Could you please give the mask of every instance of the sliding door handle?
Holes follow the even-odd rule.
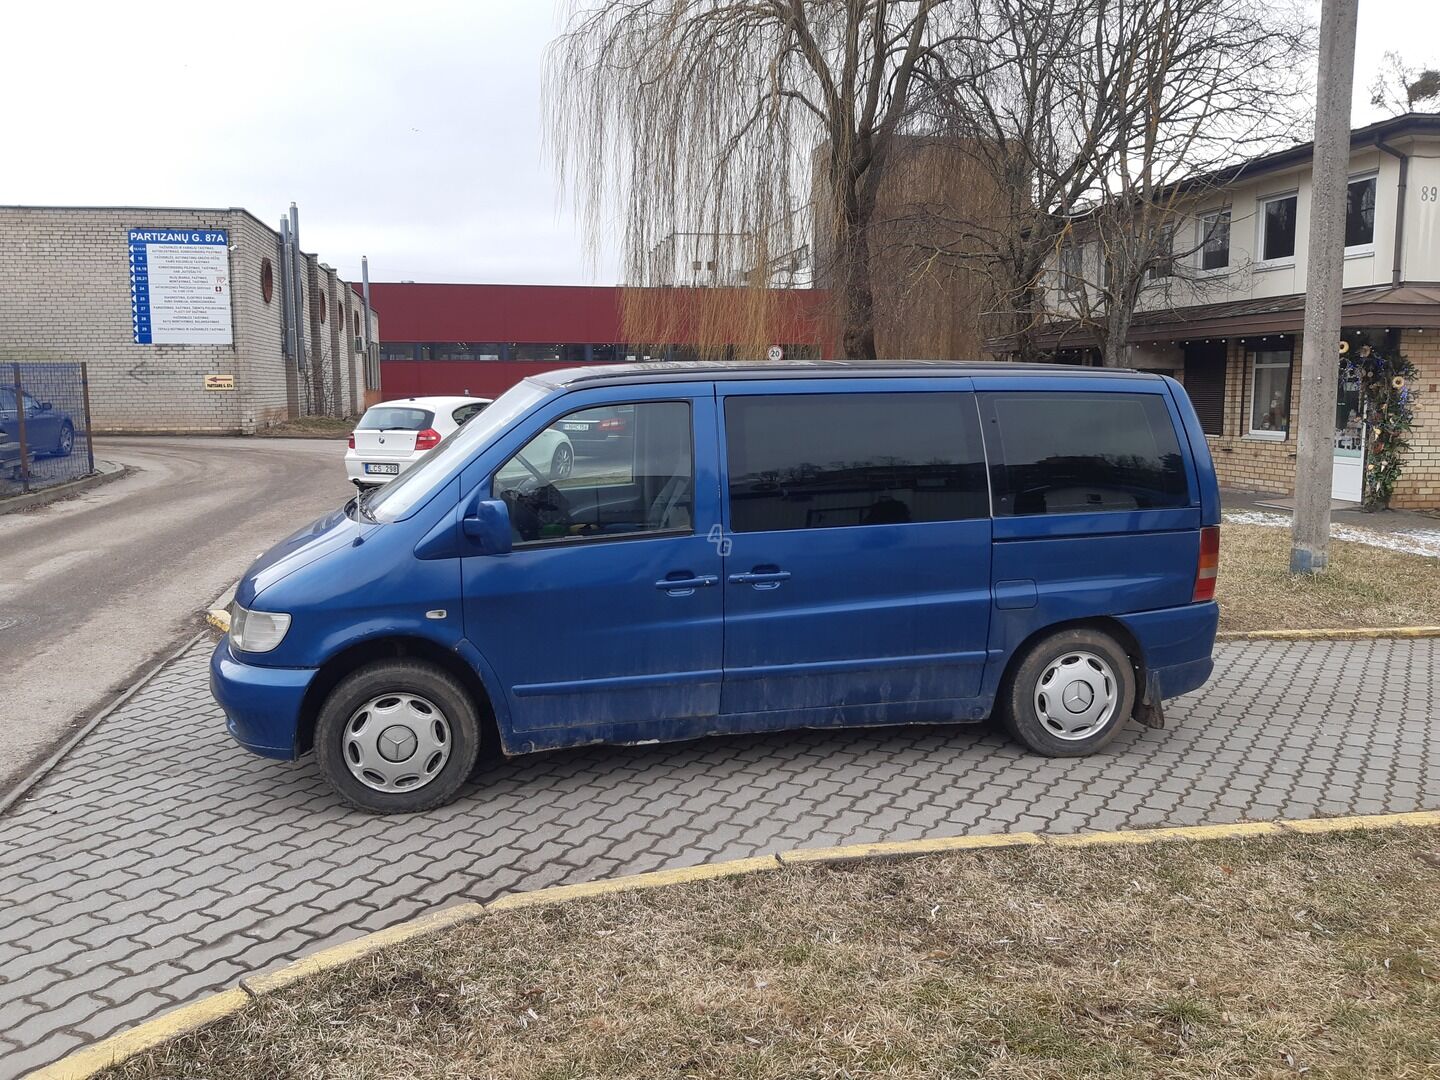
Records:
[[[655,582],[655,587],[674,595],[690,595],[697,588],[715,586],[720,579],[715,575],[696,575],[668,577]]]
[[[778,588],[782,582],[791,578],[790,572],[776,569],[772,571],[763,571],[757,570],[733,574],[728,577],[729,582],[739,584],[749,584],[757,590],[766,590]]]

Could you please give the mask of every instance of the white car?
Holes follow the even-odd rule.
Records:
[[[351,482],[362,488],[387,483],[434,448],[444,438],[490,404],[490,399],[467,397],[416,397],[379,403],[366,410],[351,435],[345,459],[347,474]]]
[[[445,438],[491,403],[491,399],[468,397],[417,397],[377,403],[365,412],[350,437],[345,460],[348,479],[361,489],[383,485],[420,460]],[[545,459],[540,468],[549,470],[549,478],[562,479],[570,475],[574,460],[574,451],[568,437],[559,431],[546,430],[543,449],[538,439],[534,450]]]

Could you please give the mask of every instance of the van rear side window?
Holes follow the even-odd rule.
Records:
[[[981,406],[991,467],[995,516],[1004,516],[1175,508],[1190,505],[1186,466],[1165,401],[1157,394],[1015,392],[981,394]]]
[[[737,533],[963,520],[988,517],[989,507],[974,395],[954,392],[836,393],[728,397],[725,412],[731,527]]]

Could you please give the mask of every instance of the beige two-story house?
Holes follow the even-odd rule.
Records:
[[[1173,230],[1174,266],[1150,275],[1129,334],[1127,366],[1170,373],[1185,384],[1208,436],[1223,486],[1246,490],[1292,493],[1296,444],[1292,420],[1297,413],[1306,273],[1313,144],[1307,143],[1242,163],[1208,182]],[[1341,349],[1363,346],[1406,355],[1418,368],[1416,422],[1409,455],[1392,506],[1440,509],[1440,114],[1408,114],[1352,131],[1347,205],[1342,338],[1323,362],[1340,364]],[[1072,321],[1077,301],[1073,282],[1098,274],[1099,250],[1087,250],[1084,227],[1076,229],[1077,242],[1063,248],[1047,280],[1047,301],[1056,318],[1041,342],[1084,363],[1094,343]],[[1358,501],[1365,453],[1357,384],[1342,377],[1336,407],[1334,497]]]

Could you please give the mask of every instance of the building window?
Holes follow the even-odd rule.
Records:
[[[1345,236],[1346,249],[1374,246],[1375,205],[1377,178],[1372,176],[1350,182],[1347,189]]]
[[[1160,230],[1156,242],[1154,256],[1145,274],[1149,280],[1160,280],[1174,276],[1174,232],[1173,227],[1168,226]]]
[[[1200,219],[1200,265],[1202,270],[1212,270],[1229,266],[1230,248],[1230,230],[1231,212],[1227,210],[1202,215]]]
[[[498,361],[502,355],[501,343],[437,342],[426,345],[427,354],[425,358],[443,361]]]
[[[1264,262],[1294,259],[1297,225],[1297,195],[1291,194],[1263,200],[1261,206],[1261,257]]]
[[[1287,436],[1289,424],[1292,353],[1289,347],[1282,349],[1252,351],[1252,399],[1250,435],[1258,438],[1283,439]]]
[[[1071,293],[1079,292],[1083,283],[1083,275],[1084,253],[1083,246],[1077,243],[1071,243],[1061,247],[1060,262],[1061,288],[1064,292]]]
[[[380,359],[387,362],[406,361],[414,361],[417,357],[417,345],[413,343],[380,343]]]
[[[271,261],[268,257],[264,257],[261,262],[260,275],[260,288],[263,302],[268,305],[272,301],[274,285],[273,268]]]
[[[1223,435],[1227,355],[1227,345],[1223,342],[1196,343],[1184,345],[1183,356],[1183,383],[1201,425],[1202,432],[1207,435]]]

